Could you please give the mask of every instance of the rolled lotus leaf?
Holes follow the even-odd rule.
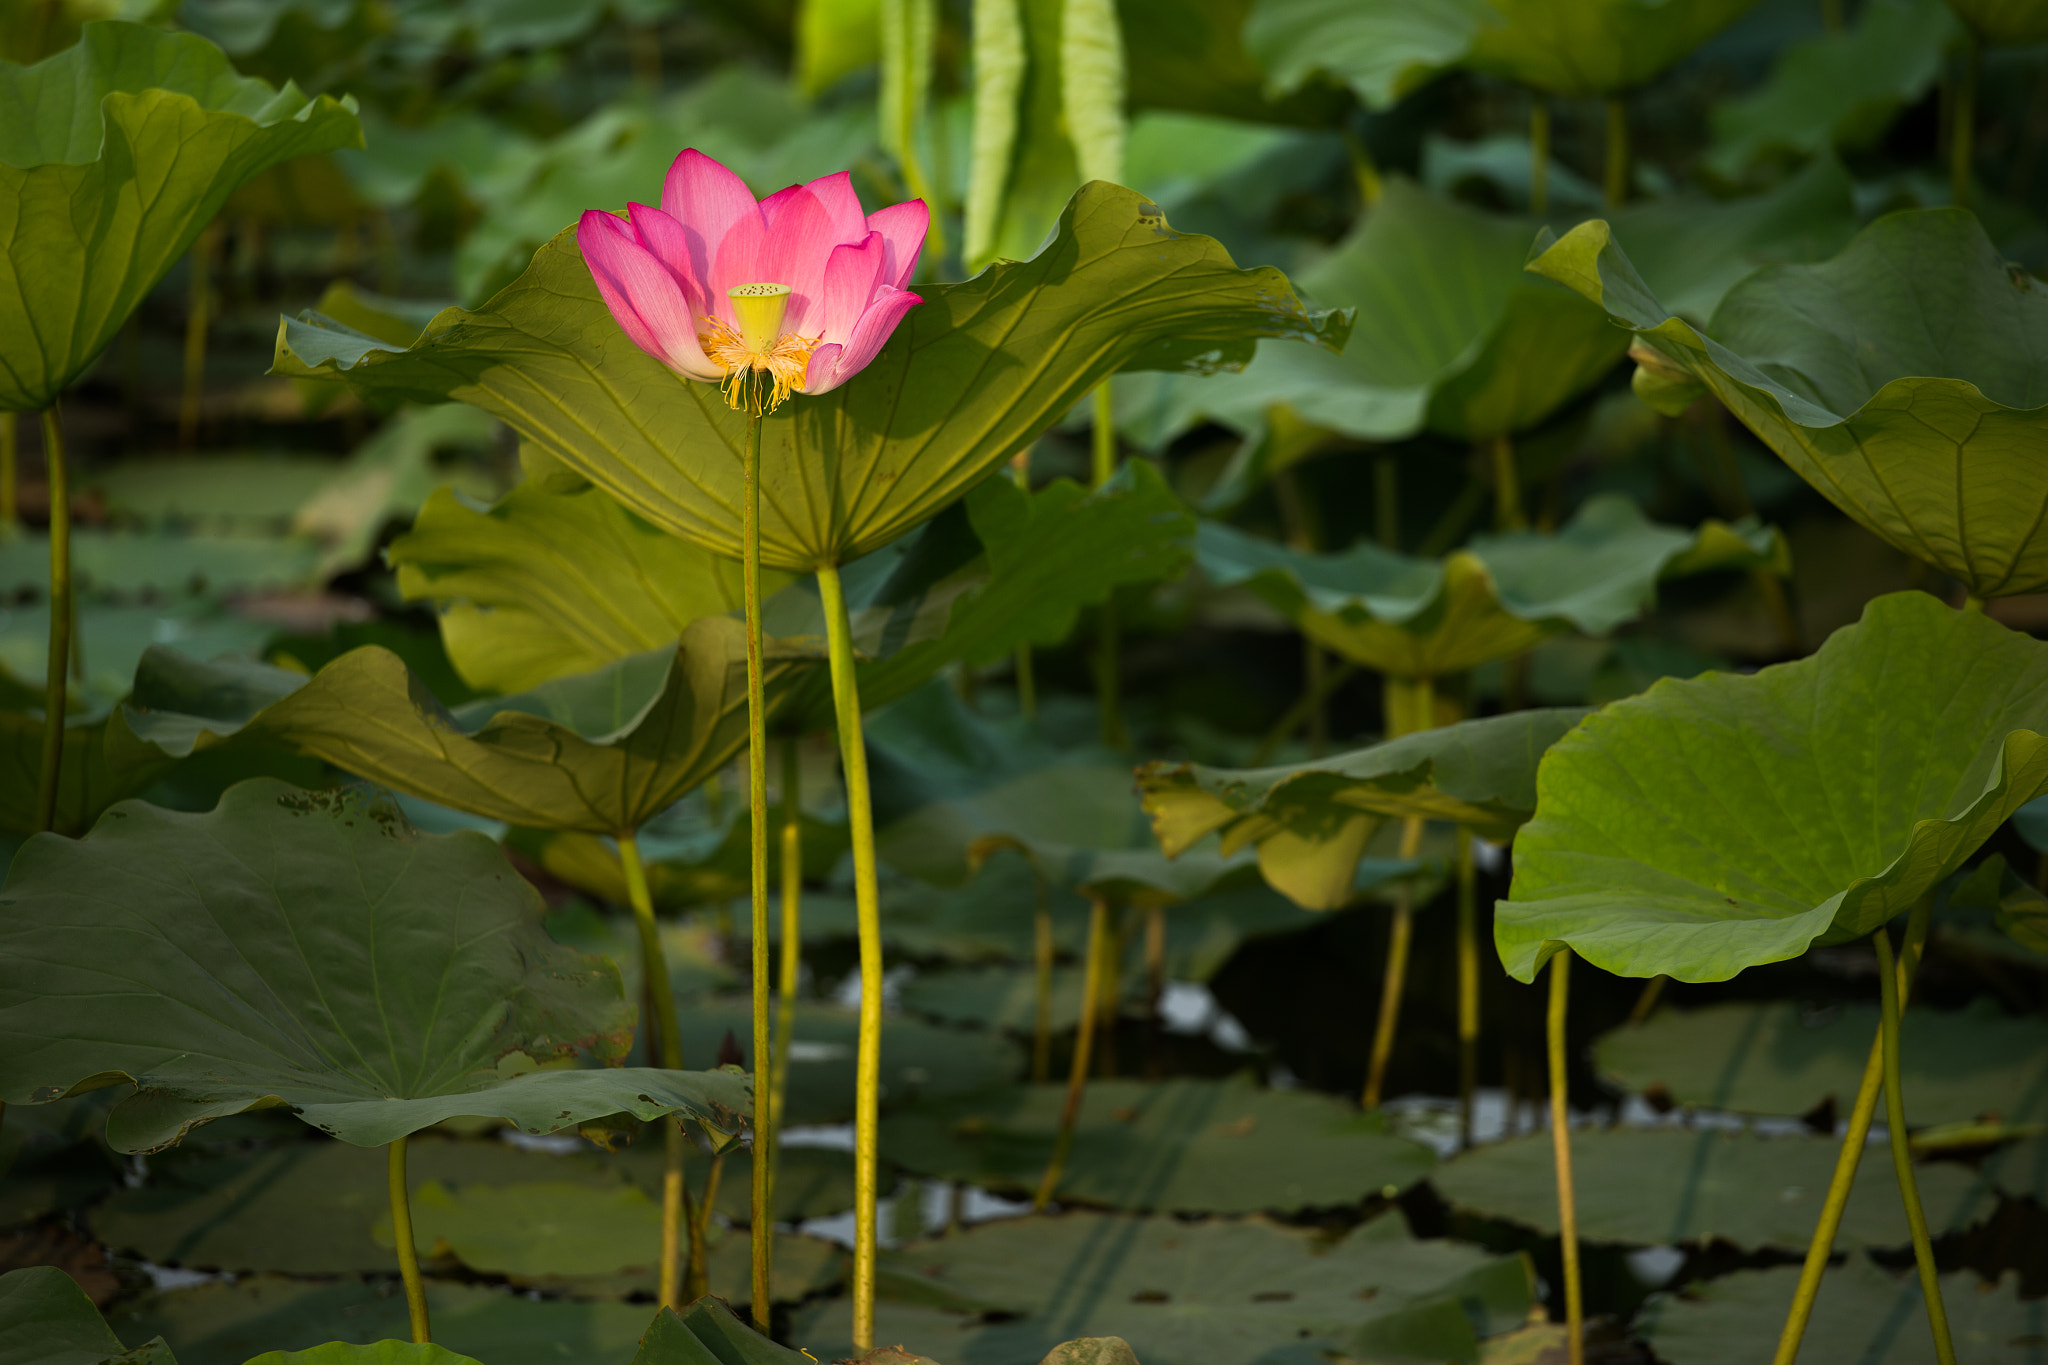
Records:
[[[765,419],[762,440],[762,563],[797,573],[850,562],[930,519],[1049,427],[1101,380],[1119,369],[1218,370],[1244,365],[1260,337],[1287,337],[1341,347],[1351,317],[1307,309],[1278,270],[1238,270],[1216,241],[1169,229],[1157,207],[1126,189],[1095,181],[1076,193],[1044,247],[1028,261],[998,263],[964,283],[929,286],[875,360],[852,381],[816,398],[797,397]],[[456,399],[482,407],[649,521],[730,558],[741,556],[742,455],[748,418],[728,407],[715,386],[682,380],[625,338],[599,296],[570,230],[540,249],[526,273],[475,312],[446,309],[406,348],[316,315],[281,322],[273,374],[344,379],[365,394],[429,401]]]
[[[204,39],[131,22],[87,23],[78,44],[30,67],[0,61],[0,296],[10,320],[0,331],[0,410],[32,411],[46,407],[90,366],[154,285],[190,246],[240,183],[293,156],[363,144],[353,100],[303,96],[290,82],[281,90],[236,75],[222,52]]]
[[[608,960],[555,944],[541,927],[542,902],[493,842],[471,831],[436,837],[415,833],[391,804],[359,793],[309,792],[267,778],[235,785],[212,812],[186,815],[131,801],[113,808],[82,841],[42,833],[21,846],[0,897],[0,1097],[10,1104],[40,1102],[127,1082],[136,1087],[109,1112],[106,1138],[120,1151],[160,1150],[210,1118],[286,1104],[307,1122],[355,1145],[380,1145],[455,1115],[499,1117],[532,1132],[550,1132],[616,1113],[681,1113],[730,1130],[750,1106],[748,1079],[738,1074],[617,1068],[631,1041],[634,1013]]]
[[[1719,982],[1755,965],[1797,957],[1811,946],[1864,936],[1908,909],[1975,851],[2016,809],[2048,787],[2048,645],[1918,592],[1874,598],[1859,623],[1839,630],[1812,656],[1743,676],[1711,673],[1686,681],[1668,679],[1594,714],[1552,747],[1538,770],[1536,815],[1517,836],[1511,897],[1496,905],[1495,940],[1508,973],[1526,982],[1564,946],[1618,975]]]
[[[1301,554],[1210,520],[1200,524],[1196,560],[1217,586],[1246,585],[1320,644],[1361,664],[1398,677],[1439,677],[1517,654],[1567,627],[1602,636],[1650,607],[1659,579],[1712,569],[1761,567],[1788,573],[1789,556],[1775,528],[1710,520],[1693,532],[1652,524],[1625,495],[1609,494],[1590,499],[1558,533],[1519,532],[1476,539],[1442,561],[1413,558],[1364,542],[1338,555]]]
[[[1837,257],[1816,265],[1779,265],[1758,271],[1727,294],[1704,332],[1670,312],[1643,283],[1607,223],[1598,220],[1575,227],[1531,262],[1529,269],[1577,288],[1676,368],[1689,371],[1780,457],[1842,511],[1903,552],[1949,573],[1980,597],[2034,592],[2048,586],[2048,377],[2034,358],[2048,348],[2048,291],[2024,272],[2008,266],[1973,214],[1955,208],[1894,213],[1871,224]]]

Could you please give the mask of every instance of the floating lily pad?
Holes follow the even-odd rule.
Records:
[[[1592,1241],[1649,1245],[1704,1244],[1718,1239],[1746,1250],[1767,1247],[1799,1252],[1807,1246],[1832,1178],[1840,1144],[1830,1137],[1764,1137],[1722,1130],[1638,1130],[1617,1128],[1574,1133],[1572,1159],[1589,1176],[1577,1190],[1579,1236]],[[1548,1134],[1491,1144],[1459,1156],[1430,1174],[1431,1184],[1454,1205],[1554,1235],[1557,1230],[1554,1153]],[[1874,1156],[1861,1162],[1836,1241],[1839,1247],[1906,1247],[1911,1238],[1891,1163]],[[1959,1231],[1988,1216],[1996,1202],[1965,1167],[1937,1162],[1918,1170],[1920,1195],[1934,1233]]]
[[[715,616],[691,623],[675,646],[628,657],[594,673],[547,682],[523,695],[476,702],[451,712],[437,704],[397,655],[375,646],[353,650],[309,678],[281,669],[238,663],[203,664],[164,649],[146,656],[125,722],[148,747],[179,757],[223,742],[295,750],[425,799],[479,816],[542,827],[608,834],[629,831],[728,763],[745,744],[745,630],[737,620]],[[802,657],[772,651],[765,660],[764,685],[778,701],[807,663]]]
[[[1586,714],[1575,707],[1513,713],[1415,733],[1368,749],[1288,767],[1236,771],[1154,761],[1139,769],[1138,784],[1156,836],[1169,857],[1216,832],[1225,852],[1255,844],[1267,881],[1312,909],[1331,909],[1350,902],[1359,860],[1375,830],[1388,818],[1419,816],[1468,824],[1489,838],[1506,839],[1536,808],[1535,772],[1543,753]]]
[[[261,1351],[307,1349],[335,1340],[360,1343],[410,1338],[406,1302],[392,1281],[344,1281],[324,1283],[265,1275],[154,1295],[116,1309],[110,1319],[116,1330],[133,1339],[159,1334],[177,1343],[180,1365],[243,1365]],[[427,1293],[436,1344],[494,1365],[628,1365],[652,1314],[648,1304],[529,1298],[512,1290],[428,1281]]]
[[[244,593],[281,591],[313,585],[323,556],[320,542],[308,536],[272,535],[185,534],[169,531],[106,532],[81,527],[71,537],[72,572],[79,591],[126,598],[196,594],[227,596]],[[46,538],[18,534],[0,535],[0,594],[47,596],[49,583],[50,549]]]
[[[1994,1152],[1983,1161],[1979,1172],[1998,1190],[2013,1197],[2031,1198],[2038,1204],[2048,1206],[2048,1137],[2035,1136],[2013,1143]]]
[[[1197,541],[1197,562],[1218,587],[1246,585],[1323,646],[1373,669],[1403,677],[1441,677],[1522,652],[1548,636],[1572,627],[1591,635],[1604,635],[1653,606],[1659,579],[1712,569],[1762,567],[1788,573],[1789,557],[1776,529],[1710,520],[1693,532],[1651,523],[1625,495],[1602,495],[1589,500],[1558,533],[1519,532],[1480,538],[1441,561],[1418,559],[1364,541],[1340,554],[1303,554],[1215,521],[1203,521]]]
[[[931,1357],[976,1365],[1035,1365],[1053,1345],[1078,1335],[1123,1337],[1145,1365],[1236,1365],[1317,1360],[1332,1349],[1360,1357],[1413,1333],[1432,1343],[1424,1358],[1471,1361],[1477,1356],[1476,1337],[1521,1323],[1530,1301],[1530,1271],[1521,1257],[1494,1258],[1473,1247],[1411,1238],[1397,1212],[1385,1215],[1332,1245],[1321,1245],[1314,1233],[1255,1219],[1202,1222],[1077,1212],[1001,1221],[883,1255],[880,1288],[877,1334]],[[797,1317],[791,1338],[822,1357],[828,1349],[843,1355],[844,1307],[830,1304]],[[981,1315],[990,1311],[1018,1316],[991,1326]]]
[[[236,75],[221,52],[203,39],[132,22],[87,23],[78,44],[32,67],[0,62],[0,107],[12,111],[0,124],[0,201],[9,204],[0,277],[19,311],[0,342],[0,408],[30,412],[45,408],[93,362],[149,291],[198,236],[239,184],[287,158],[362,143],[353,101],[306,97],[289,83],[281,90]]]
[[[1695,1286],[1682,1295],[1653,1297],[1637,1321],[1636,1330],[1669,1365],[1734,1365],[1768,1358],[1776,1348],[1800,1273],[1796,1265],[1763,1270],[1745,1270]],[[1915,1273],[1889,1274],[1860,1255],[1851,1255],[1846,1264],[1826,1272],[1800,1350],[1800,1359],[1816,1365],[1906,1365],[1932,1358],[1933,1343]],[[2048,1327],[2048,1301],[2020,1299],[2016,1274],[1988,1287],[1967,1271],[1940,1277],[1958,1365],[2021,1365],[2037,1356]]]
[[[1260,335],[1342,343],[1349,317],[1309,313],[1276,270],[1238,271],[1215,241],[1171,231],[1153,206],[1128,190],[1099,182],[1082,188],[1062,216],[1056,236],[1029,262],[1001,263],[962,284],[920,286],[922,297],[875,361],[854,380],[826,395],[787,404],[764,422],[762,562],[797,571],[850,561],[928,520],[1061,417],[1088,390],[1116,369],[1214,370],[1245,362]],[[281,325],[275,373],[340,377],[366,392],[477,404],[654,523],[738,558],[744,416],[728,408],[715,386],[681,381],[619,332],[575,247],[571,228],[540,250],[525,275],[477,312],[445,311],[410,348],[400,350],[317,317]],[[1028,353],[1032,364],[989,364],[992,355]]]
[[[481,835],[417,836],[391,806],[355,794],[308,793],[268,779],[234,786],[213,813],[186,815],[131,802],[112,809],[83,841],[41,834],[18,851],[0,897],[0,1099],[34,1103],[133,1080],[139,1087],[109,1114],[108,1142],[124,1152],[163,1148],[206,1119],[284,1103],[310,1123],[357,1145],[378,1145],[456,1115],[494,1116],[536,1133],[624,1111],[645,1119],[674,1111],[731,1129],[750,1105],[748,1082],[737,1074],[535,1067],[619,1059],[633,1020],[611,964],[550,942],[540,927],[540,899]]]
[[[1060,1188],[1061,1201],[1139,1211],[1232,1213],[1342,1206],[1401,1190],[1429,1175],[1435,1160],[1428,1147],[1388,1133],[1380,1120],[1343,1102],[1314,1092],[1268,1090],[1243,1080],[1178,1079],[1161,1082],[1098,1080],[1089,1085]],[[924,1103],[890,1117],[883,1125],[882,1150],[886,1158],[917,1173],[1028,1194],[1038,1183],[1052,1155],[1065,1095],[1064,1085],[1037,1085],[943,1103]]]
[[[33,1267],[0,1274],[0,1365],[99,1365],[126,1350],[84,1291],[68,1273],[54,1267]]]
[[[1599,1071],[1612,1082],[1634,1091],[1656,1090],[1677,1104],[1760,1114],[1802,1116],[1831,1099],[1839,1116],[1854,1102],[1878,1023],[1875,1007],[1850,1006],[1809,1017],[1792,1003],[1742,1004],[1659,1011],[1643,1024],[1615,1030],[1599,1039],[1595,1052]],[[1905,1014],[1901,1037],[1901,1066],[1908,1123],[1915,1127],[1976,1120],[1992,1113],[2013,1123],[2048,1121],[2048,1024],[2038,1019],[2006,1017],[1994,1011],[1944,1011],[1913,1007]]]
[[[128,695],[141,658],[152,645],[166,645],[205,660],[227,654],[253,656],[275,632],[275,627],[237,615],[215,600],[184,598],[151,605],[121,605],[89,601],[79,602],[76,649],[83,662],[83,678],[73,677],[71,706],[95,713]],[[34,690],[33,700],[23,703],[39,709],[47,668],[49,615],[46,603],[0,608],[0,677]]]
[[[1704,332],[1671,314],[1632,268],[1615,230],[1599,220],[1576,227],[1530,264],[1529,269],[1566,283],[1600,304],[1659,358],[1657,366],[1708,388],[1767,445],[1842,511],[1906,554],[1936,566],[1982,596],[2032,592],[2048,585],[2048,531],[2043,531],[2040,447],[2048,384],[2026,358],[2048,344],[2048,295],[2030,276],[2010,269],[1973,214],[1957,208],[1894,213],[1870,225],[1836,258],[1816,265],[1781,265],[1754,273],[1722,300]]]
[[[1537,815],[1517,836],[1513,887],[1496,909],[1495,940],[1510,975],[1526,982],[1558,948],[1568,946],[1598,966],[1625,975],[1717,982],[1754,965],[1800,956],[1810,945],[1864,936],[1901,913],[1958,867],[2016,808],[2048,788],[2048,739],[2031,729],[2048,715],[2048,646],[1917,592],[1874,598],[1859,624],[1839,630],[1812,656],[1750,675],[1667,679],[1590,717],[1549,751],[1538,773]]]

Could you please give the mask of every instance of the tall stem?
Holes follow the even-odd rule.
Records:
[[[775,1133],[772,1104],[764,1103],[762,1079],[773,1074],[765,1064],[771,1052],[770,1009],[771,964],[769,938],[767,792],[760,579],[760,463],[762,418],[757,412],[749,418],[749,437],[744,465],[743,588],[746,623],[747,704],[749,729],[748,762],[750,811],[750,854],[753,1062],[756,1095],[750,1205],[751,1316],[758,1329],[768,1329],[773,1228],[770,1200]]]
[[[617,839],[628,895],[640,940],[643,976],[649,1001],[656,1016],[654,1026],[658,1065],[666,1069],[682,1070],[683,1060],[680,1032],[665,955],[635,831],[625,831]],[[676,1307],[682,1304],[683,1238],[695,1232],[684,1175],[687,1140],[680,1116],[672,1116],[666,1129],[661,1245],[657,1294],[661,1306]],[[693,1275],[701,1257],[691,1257]]]
[[[1379,1011],[1362,1098],[1362,1107],[1369,1111],[1379,1106],[1405,988],[1405,977],[1412,935],[1412,882],[1405,881],[1396,889],[1396,901],[1390,926],[1388,952]],[[1399,857],[1412,860],[1419,846],[1424,823],[1420,817],[1411,817],[1404,821]]]
[[[825,612],[833,695],[846,784],[855,881],[861,991],[860,997],[855,1128],[855,1241],[851,1291],[853,1307],[852,1339],[857,1351],[872,1348],[877,1237],[878,1119],[883,988],[883,964],[873,817],[848,610],[837,567],[820,565],[816,573]]]
[[[1035,1008],[1032,1059],[1032,1079],[1034,1083],[1047,1083],[1050,1072],[1051,1020],[1055,948],[1047,882],[1034,860],[1033,871],[1035,892],[1034,927]]]
[[[1568,1078],[1566,1048],[1566,1029],[1571,951],[1563,948],[1551,960],[1546,1036],[1549,1069],[1551,1123],[1555,1165],[1570,1365],[1584,1365],[1583,1306],[1574,1185],[1568,1121]]]
[[[1551,151],[1551,117],[1549,107],[1539,94],[1532,104],[1530,119],[1531,157],[1530,206],[1533,215],[1540,217],[1547,213],[1547,176]]]
[[[1630,142],[1626,102],[1621,97],[1612,95],[1605,101],[1606,121],[1606,153],[1604,169],[1606,203],[1609,208],[1620,207],[1627,199],[1630,177]]]
[[[1951,179],[1952,199],[1955,205],[1966,209],[1972,207],[1972,171],[1976,92],[1982,42],[1973,35],[1968,38],[1956,91],[1951,132]]]
[[[1476,873],[1471,829],[1461,825],[1457,832],[1457,923],[1458,1029],[1460,1057],[1460,1145],[1469,1148],[1473,1141],[1473,1110],[1477,1076],[1477,1052],[1479,1036],[1479,961],[1476,919]]]
[[[1101,742],[1111,749],[1123,748],[1126,738],[1120,710],[1120,642],[1114,595],[1105,598],[1099,613],[1096,670]],[[1111,381],[1106,378],[1095,390],[1093,404],[1092,460],[1091,487],[1099,490],[1116,473],[1117,449]]]
[[[788,1076],[788,1055],[794,1027],[794,1015],[801,974],[802,822],[801,775],[801,743],[795,736],[784,743],[782,787],[783,819],[781,834],[782,910],[778,1011],[773,1042],[769,1104],[771,1130],[779,1132],[785,1110]],[[772,1214],[774,1185],[779,1165],[779,1148],[770,1152],[769,1208]]]
[[[1939,1365],[1955,1365],[1956,1358],[1924,1211],[1919,1196],[1904,1108],[1900,1060],[1900,996],[1888,929],[1880,925],[1872,939],[1878,956],[1881,1005],[1881,1038],[1888,1133],[1895,1173],[1908,1221],[1925,1306]]]
[[[1640,1025],[1647,1021],[1654,1009],[1669,978],[1667,974],[1658,974],[1645,985],[1631,1011],[1628,1020],[1630,1025]]]
[[[409,1184],[407,1174],[407,1137],[402,1136],[387,1145],[388,1192],[393,1222],[394,1236],[406,1298],[413,1343],[431,1343],[429,1312],[417,1254],[409,1203]]]
[[[1052,1156],[1033,1199],[1033,1210],[1042,1210],[1057,1190],[1070,1149],[1083,1098],[1093,1047],[1098,1000],[1111,947],[1107,903],[1102,892],[1091,893],[1087,952],[1076,1039],[1064,1105]]]
[[[44,730],[39,777],[36,828],[49,831],[55,827],[61,777],[66,713],[67,675],[72,649],[74,610],[70,547],[70,516],[66,462],[60,418],[55,402],[42,414],[49,497],[50,618],[45,691]]]
[[[1493,437],[1489,445],[1496,504],[1496,530],[1502,532],[1526,529],[1527,522],[1522,503],[1519,478],[1511,435],[1503,433]]]
[[[1014,675],[1020,715],[1027,719],[1035,718],[1037,709],[1034,664],[1031,646],[1027,643],[1017,646],[1014,655]],[[1028,446],[1012,457],[1010,464],[1013,479],[1019,489],[1028,495],[1030,491],[1030,467],[1032,448]]]
[[[208,331],[213,302],[212,276],[224,225],[217,219],[204,228],[191,249],[188,310],[184,349],[183,382],[179,419],[178,442],[181,451],[190,451],[196,439],[202,405]]]
[[[11,526],[16,522],[18,515],[18,414],[12,411],[0,412],[0,526]]]

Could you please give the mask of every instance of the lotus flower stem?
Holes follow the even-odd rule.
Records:
[[[1881,1038],[1888,1133],[1895,1172],[1907,1216],[1928,1319],[1939,1365],[1955,1365],[1956,1359],[1924,1211],[1919,1196],[1903,1102],[1900,1059],[1900,994],[1888,930],[1881,925],[1872,937],[1878,956],[1881,1003]]]
[[[1527,521],[1522,502],[1519,478],[1512,439],[1506,432],[1493,437],[1489,444],[1494,486],[1496,510],[1496,531],[1505,532],[1527,529]]]
[[[1110,952],[1110,935],[1106,894],[1095,890],[1091,895],[1087,953],[1075,1047],[1071,1062],[1067,1091],[1054,1150],[1033,1200],[1033,1211],[1042,1210],[1056,1193],[1070,1150],[1083,1099],[1093,1046],[1098,998]]]
[[[1570,1365],[1584,1365],[1583,1301],[1569,1127],[1566,1028],[1571,950],[1561,948],[1551,960],[1546,1036],[1549,1069],[1551,1122],[1559,1212],[1560,1238]]]
[[[1660,973],[1646,983],[1630,1013],[1628,1023],[1634,1027],[1645,1023],[1654,1010],[1669,979],[1668,975]]]
[[[194,243],[189,258],[189,298],[184,351],[183,382],[179,418],[178,443],[180,451],[190,451],[196,439],[203,395],[208,330],[213,303],[213,269],[217,259],[224,225],[216,220],[208,224]]]
[[[12,526],[17,520],[18,453],[18,415],[12,411],[0,412],[0,526]]]
[[[1981,54],[1981,41],[1973,34],[1968,38],[1956,87],[1951,130],[1951,187],[1953,204],[1969,210],[1973,202],[1972,173],[1976,91]]]
[[[853,1312],[852,1339],[857,1351],[872,1348],[877,1236],[878,1130],[883,992],[883,961],[872,806],[848,610],[837,566],[822,565],[816,571],[826,621],[833,696],[846,785],[854,869],[861,987],[857,1055],[855,1135],[855,1240],[851,1292]]]
[[[409,1184],[407,1174],[407,1136],[401,1136],[387,1145],[388,1189],[396,1248],[405,1292],[413,1343],[431,1343],[429,1312],[418,1259],[409,1204]]]
[[[641,945],[642,968],[648,1000],[655,1016],[653,1035],[658,1065],[667,1069],[683,1069],[683,1055],[671,984],[636,832],[628,830],[617,837],[623,871]],[[696,1230],[683,1171],[688,1142],[681,1117],[671,1117],[665,1133],[665,1163],[662,1206],[662,1234],[657,1297],[661,1306],[678,1307],[682,1302],[682,1245],[685,1234]],[[699,1257],[692,1256],[692,1272]]]
[[[42,415],[49,501],[50,619],[45,688],[44,729],[39,776],[36,828],[45,832],[55,828],[61,777],[66,712],[68,667],[72,652],[72,633],[75,626],[70,548],[70,515],[66,461],[60,415],[54,402]]]
[[[1474,863],[1473,833],[1462,824],[1457,831],[1457,924],[1458,1030],[1460,1054],[1460,1146],[1469,1148],[1473,1141],[1473,1110],[1477,1076],[1479,1029],[1479,960],[1476,921],[1476,871]]]
[[[747,705],[749,728],[748,763],[750,811],[750,857],[753,1057],[756,1091],[750,1209],[752,1318],[758,1330],[768,1331],[772,1254],[771,1173],[775,1140],[773,1106],[762,1093],[771,1052],[770,1011],[771,964],[769,947],[766,708],[763,683],[760,575],[760,466],[762,417],[757,403],[749,420],[749,434],[744,464],[743,589],[746,620]],[[749,377],[758,386],[766,375]]]
[[[1609,96],[1605,102],[1606,126],[1606,151],[1604,169],[1604,189],[1606,204],[1610,209],[1620,207],[1627,199],[1631,175],[1628,113],[1625,100],[1619,96]]]
[[[1404,881],[1396,892],[1380,1006],[1362,1098],[1362,1107],[1369,1111],[1378,1107],[1390,1058],[1404,991],[1406,970],[1412,936],[1412,885]],[[1399,856],[1411,860],[1419,847],[1424,823],[1418,816],[1404,820]]]
[[[802,822],[800,739],[793,736],[783,746],[781,857],[782,909],[779,996],[770,1075],[769,1111],[771,1131],[779,1133],[785,1109],[788,1075],[788,1052],[794,1028],[794,1014],[801,974]],[[772,1215],[775,1178],[779,1168],[779,1146],[769,1151],[769,1207]]]
[[[1035,892],[1034,917],[1035,1014],[1032,1059],[1032,1078],[1034,1083],[1043,1084],[1050,1080],[1051,1019],[1055,947],[1049,900],[1049,890],[1044,875],[1034,860],[1033,870]]]
[[[1533,215],[1540,217],[1547,213],[1547,184],[1551,147],[1551,117],[1549,107],[1540,93],[1533,99],[1530,116],[1531,166],[1530,191],[1530,208]]]
[[[1864,1150],[1883,1082],[1883,1024],[1874,1036],[1859,1089],[1848,1119],[1837,1162],[1781,1338],[1772,1365],[1793,1365],[1826,1268],[1832,1255],[1833,1245]],[[1896,972],[1899,1009],[1904,1009],[1921,954],[1932,908],[1931,893],[1917,903],[1910,917]]]

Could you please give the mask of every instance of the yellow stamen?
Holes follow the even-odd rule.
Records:
[[[757,414],[772,410],[802,388],[810,356],[820,339],[783,334],[781,330],[791,292],[787,285],[763,282],[740,285],[727,291],[740,325],[739,331],[717,318],[705,317],[699,339],[707,358],[727,372],[721,387],[729,406]],[[768,375],[769,384],[754,382],[756,374]]]

